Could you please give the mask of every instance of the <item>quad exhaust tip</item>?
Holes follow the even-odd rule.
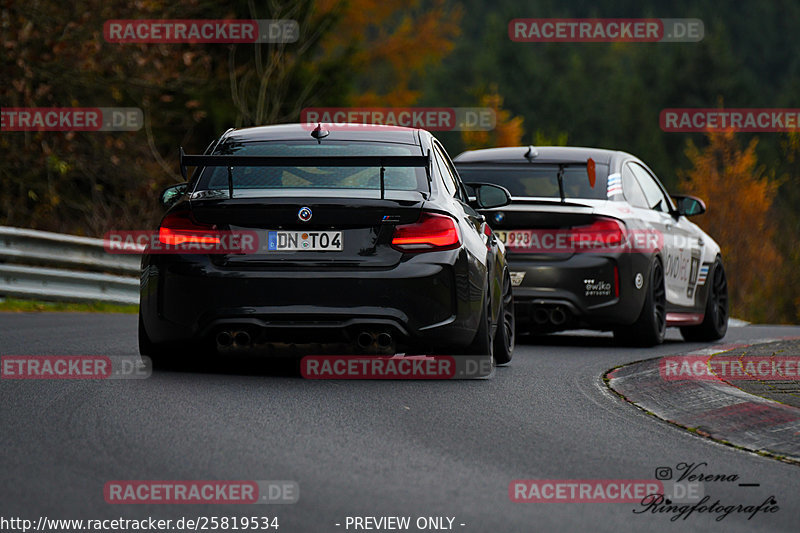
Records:
[[[380,348],[388,348],[392,346],[393,342],[393,337],[388,333],[384,332],[377,335],[377,343]]]
[[[219,347],[229,347],[233,346],[240,347],[249,347],[252,343],[251,335],[246,331],[242,330],[238,331],[230,331],[226,330],[218,333],[215,339]]]
[[[540,326],[550,325],[555,326],[563,326],[569,319],[569,312],[563,305],[557,305],[552,307],[541,305],[534,308],[532,315],[533,322]]]
[[[245,347],[250,346],[251,342],[251,337],[249,333],[245,331],[238,331],[233,336],[235,344],[238,346]]]
[[[374,335],[366,331],[362,331],[362,332],[358,334],[356,341],[359,348],[365,349],[371,346],[375,340]]]
[[[547,323],[551,320],[550,315],[545,307],[538,307],[534,310],[533,317],[536,324],[543,325]]]
[[[224,331],[218,333],[216,337],[216,341],[219,346],[228,347],[233,343],[233,337],[230,332]]]
[[[360,349],[365,350],[376,347],[380,349],[385,350],[393,347],[394,343],[394,338],[390,333],[386,332],[375,333],[368,331],[361,331],[356,338],[356,344]]]
[[[567,320],[567,314],[561,306],[557,306],[552,309],[549,314],[550,321],[557,326],[563,325]]]

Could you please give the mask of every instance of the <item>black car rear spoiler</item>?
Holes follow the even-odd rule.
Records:
[[[429,182],[431,178],[431,155],[429,149],[426,156],[292,156],[254,156],[232,155],[186,155],[181,146],[180,151],[180,167],[182,178],[187,179],[187,167],[228,167],[228,177],[229,197],[233,198],[233,188],[232,171],[233,167],[302,167],[306,166],[321,167],[380,167],[380,193],[383,200],[385,192],[384,176],[386,167],[414,167],[425,168]]]

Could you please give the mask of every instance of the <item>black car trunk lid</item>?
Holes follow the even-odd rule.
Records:
[[[271,195],[197,200],[191,202],[192,215],[199,223],[216,225],[218,229],[253,232],[258,241],[258,249],[250,253],[214,255],[212,261],[221,266],[262,267],[267,266],[284,268],[301,267],[314,267],[333,264],[344,267],[384,267],[398,264],[403,254],[390,246],[395,226],[415,222],[419,218],[424,201],[423,195],[415,191],[387,191],[385,199],[379,199],[373,194],[360,197],[351,193],[346,196],[319,195],[314,192],[308,196],[275,196]]]
[[[591,225],[596,219],[595,210],[592,206],[573,201],[562,202],[555,200],[514,198],[512,204],[506,208],[482,211],[490,225],[513,257],[530,261],[552,261],[565,260],[577,253],[571,247],[560,244],[568,242],[569,233],[572,228]]]

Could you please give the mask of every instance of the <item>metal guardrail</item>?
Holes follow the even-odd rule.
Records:
[[[112,254],[105,251],[102,239],[98,239],[19,228],[0,226],[0,296],[72,302],[88,302],[97,301],[120,304],[139,304],[139,285],[140,255]]]

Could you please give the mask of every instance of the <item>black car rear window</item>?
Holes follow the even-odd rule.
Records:
[[[560,198],[557,175],[559,170],[558,164],[529,164],[496,166],[460,165],[456,164],[463,182],[485,182],[500,185],[508,189],[513,197]],[[596,180],[593,187],[590,183],[586,164],[570,164],[564,167],[563,179],[565,198],[586,199],[607,199],[607,189],[608,165],[596,163]]]
[[[271,142],[231,143],[221,144],[212,155],[309,156],[309,165],[301,167],[233,167],[232,174],[234,189],[371,189],[380,190],[380,167],[318,167],[313,165],[313,156],[422,155],[418,146],[373,142],[324,142],[320,144],[304,142]],[[429,191],[425,168],[385,168],[384,184],[386,190]],[[228,170],[224,167],[207,167],[200,176],[196,190],[228,188]]]

